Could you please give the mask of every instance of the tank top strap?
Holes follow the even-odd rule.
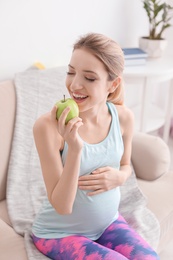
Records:
[[[119,119],[118,112],[116,107],[113,103],[109,102],[107,102],[107,105],[110,113],[112,117],[112,121],[110,131],[110,135],[115,136],[116,141],[119,140],[119,141],[123,147],[123,142],[121,130]]]

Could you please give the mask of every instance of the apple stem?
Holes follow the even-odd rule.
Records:
[[[63,95],[64,99],[64,103],[65,101],[65,95]]]

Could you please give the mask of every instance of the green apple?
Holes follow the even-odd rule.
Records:
[[[72,98],[68,98],[66,99],[64,94],[64,99],[61,100],[55,103],[57,104],[54,104],[58,107],[56,115],[56,117],[58,120],[60,116],[63,111],[66,107],[70,107],[70,110],[66,118],[65,123],[67,124],[71,119],[79,116],[79,109],[77,104]]]

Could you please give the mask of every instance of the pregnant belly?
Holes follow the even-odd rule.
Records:
[[[93,196],[87,196],[85,191],[79,190],[78,191],[76,197],[76,198],[73,209],[72,218],[74,222],[75,219],[76,226],[77,224],[79,230],[83,233],[89,233],[96,234],[100,232],[102,233],[107,226],[113,221],[116,219],[118,213],[118,209],[120,201],[120,192],[119,188],[118,188]]]
[[[116,188],[94,196],[87,196],[85,191],[79,190],[78,189],[72,213],[68,215],[59,215],[51,205],[48,200],[45,201],[42,209],[40,212],[34,225],[34,230],[38,236],[57,238],[55,237],[64,237],[64,236],[76,234],[85,236],[95,241],[104,231],[118,216],[118,211],[120,199],[120,189]]]

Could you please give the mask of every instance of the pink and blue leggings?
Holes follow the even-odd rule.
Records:
[[[156,253],[147,243],[147,242],[130,227],[121,215],[119,218],[108,227],[100,237],[100,238],[95,241],[93,241],[83,236],[74,235],[62,238],[54,239],[50,239],[38,238],[33,235],[33,241],[38,250],[51,259],[58,260],[122,260],[159,260],[159,257]]]

